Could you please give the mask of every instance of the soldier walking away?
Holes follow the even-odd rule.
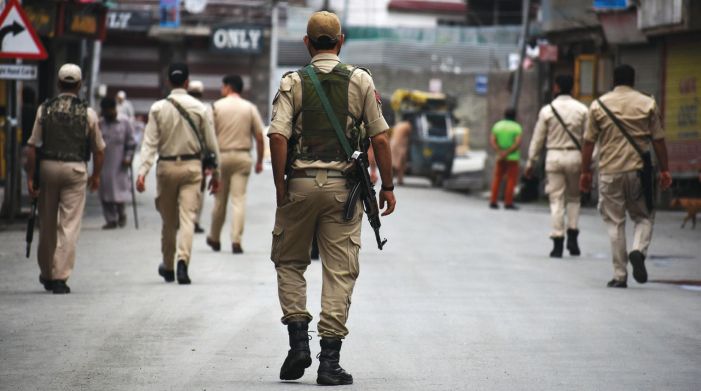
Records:
[[[595,144],[599,146],[599,210],[607,226],[612,249],[614,277],[606,286],[616,288],[627,288],[627,261],[631,261],[634,279],[639,283],[645,283],[648,277],[644,262],[651,239],[654,220],[654,192],[655,183],[650,148],[654,149],[660,171],[659,183],[663,191],[671,185],[672,179],[668,169],[668,158],[659,109],[654,99],[634,90],[635,71],[630,65],[618,65],[614,71],[614,89],[592,103],[589,110],[588,126],[585,132],[582,156],[582,172],[580,178],[580,189],[585,192],[590,190],[592,181],[591,160]],[[625,227],[627,211],[634,223],[634,240],[631,253],[627,253]]]
[[[380,102],[370,72],[340,62],[338,55],[344,42],[339,20],[335,14],[321,10],[310,17],[304,42],[312,58],[310,65],[296,72],[291,72],[282,77],[278,93],[273,102],[273,117],[269,133],[277,204],[271,255],[277,274],[279,298],[283,314],[282,321],[288,328],[290,349],[280,371],[281,380],[294,380],[300,378],[311,364],[308,336],[308,323],[313,319],[306,307],[306,284],[304,273],[310,262],[310,249],[313,236],[317,234],[323,273],[320,319],[318,325],[321,349],[317,383],[325,385],[352,384],[354,378],[339,365],[342,340],[349,333],[346,324],[354,285],[359,273],[358,257],[363,209],[358,201],[351,203],[350,216],[344,217],[344,205],[349,198],[349,181],[357,180],[346,176],[354,167],[344,152],[346,143],[358,151],[366,151],[370,139],[381,177],[380,208],[388,207],[382,215],[393,213],[396,203],[393,191],[388,126],[382,115]]]
[[[200,224],[202,212],[203,209],[206,191],[206,174],[201,186],[201,195],[195,222],[194,234],[204,233],[205,231]],[[190,80],[187,90],[189,95],[195,98],[204,103],[203,101],[204,89],[204,85],[201,81],[197,80]],[[211,115],[211,111],[210,106],[206,105],[207,109],[208,119],[212,121]]]
[[[206,240],[207,244],[215,251],[220,251],[221,245],[220,241],[221,231],[224,223],[229,195],[231,196],[232,214],[231,241],[233,254],[244,253],[241,244],[245,218],[246,189],[252,166],[251,150],[252,146],[252,139],[255,139],[257,155],[255,166],[256,175],[262,172],[264,151],[263,128],[262,120],[256,106],[240,96],[244,86],[242,78],[237,75],[228,75],[223,78],[221,92],[223,97],[212,104],[213,120],[221,155],[220,167],[221,177],[221,190],[215,197],[215,203],[213,208],[210,232]]]
[[[105,152],[104,166],[102,171],[99,194],[106,223],[101,229],[107,230],[126,226],[127,218],[125,211],[125,203],[131,200],[131,181],[128,170],[131,166],[136,145],[133,128],[128,118],[117,114],[115,99],[107,97],[102,99],[101,104],[102,117],[99,124],[106,145]]]
[[[546,159],[545,168],[547,179],[545,191],[548,195],[550,204],[552,227],[550,237],[553,242],[553,248],[549,256],[559,258],[563,255],[565,228],[565,214],[567,218],[567,249],[572,256],[581,255],[578,243],[578,224],[581,201],[579,186],[579,175],[581,171],[581,144],[587,118],[587,107],[572,97],[573,77],[568,75],[561,75],[556,77],[553,91],[556,97],[550,104],[546,105],[540,110],[529,148],[529,155],[525,173],[526,178],[533,177],[534,166],[539,160],[543,146],[546,150]]]
[[[506,186],[504,192],[504,201],[505,209],[517,210],[518,209],[513,202],[513,196],[515,187],[518,180],[519,174],[520,147],[521,141],[522,127],[515,119],[517,114],[513,108],[509,108],[505,110],[503,119],[494,124],[490,136],[490,144],[497,154],[495,169],[492,184],[490,203],[490,208],[494,209],[498,209],[498,205],[497,201],[502,180],[506,175]]]
[[[187,94],[189,71],[187,65],[182,63],[174,63],[169,66],[168,77],[173,88],[169,96],[153,104],[150,110],[141,151],[142,162],[137,180],[137,190],[141,192],[145,191],[145,178],[155,161],[158,153],[157,173],[157,189],[156,206],[162,218],[161,249],[162,253],[162,261],[157,270],[167,283],[177,279],[179,284],[187,284],[191,282],[188,272],[190,262],[195,219],[201,196],[200,188],[203,177],[203,168],[214,170],[208,188],[214,194],[218,189],[218,170],[215,166],[218,155],[218,149],[214,132],[207,118],[206,109],[202,103]],[[174,263],[177,258],[177,274],[174,268]]]
[[[86,198],[86,187],[95,192],[99,186],[105,146],[98,124],[97,114],[82,100],[78,98],[82,79],[81,69],[76,64],[64,64],[58,71],[58,96],[40,105],[28,143],[27,154],[27,181],[29,194],[38,200],[38,211],[40,223],[38,251],[39,279],[46,290],[58,294],[71,293],[67,283],[75,264],[76,250]],[[87,163],[93,153],[93,170],[89,178]],[[40,172],[38,184],[34,182],[36,170]]]

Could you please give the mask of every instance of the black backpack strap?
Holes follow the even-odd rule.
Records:
[[[597,101],[600,106],[626,139],[631,145],[642,159],[646,159],[644,158],[645,153],[642,149],[633,138],[625,129],[623,124],[609,109],[598,97]]]
[[[192,129],[195,134],[200,145],[200,154],[204,154],[205,148],[203,137],[201,133],[198,129],[188,112],[174,99],[171,96],[165,99],[170,103],[177,109],[180,114],[188,123]]]
[[[561,117],[559,113],[555,108],[552,103],[550,103],[550,107],[553,112],[553,113],[567,134],[575,145],[577,149],[581,151],[581,144],[568,128],[562,117]]]

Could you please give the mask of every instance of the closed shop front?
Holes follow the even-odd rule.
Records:
[[[662,85],[660,82],[663,78],[662,66],[663,60],[661,44],[648,44],[644,45],[621,46],[619,52],[618,63],[631,65],[635,68],[636,74],[636,89],[655,98],[657,102],[661,102],[662,98]]]
[[[678,177],[694,177],[701,169],[701,69],[701,36],[688,36],[683,39],[676,37],[668,37],[667,42],[665,67],[664,98],[664,122],[668,143],[670,159],[670,169]]]

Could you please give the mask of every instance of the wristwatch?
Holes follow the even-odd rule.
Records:
[[[384,184],[382,185],[381,186],[381,190],[384,191],[392,191],[394,190],[394,186],[393,184],[390,186],[385,186]]]

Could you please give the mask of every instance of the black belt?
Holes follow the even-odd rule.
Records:
[[[306,169],[302,170],[294,170],[291,174],[290,178],[315,178],[319,170],[327,171],[327,178],[340,178],[345,177],[342,172],[337,170],[317,169]]]
[[[574,147],[567,147],[563,148],[548,148],[548,150],[567,150],[565,151],[579,150],[578,148]]]
[[[179,161],[196,160],[200,160],[201,156],[198,154],[184,154],[186,155],[166,156],[159,156],[159,161]]]

